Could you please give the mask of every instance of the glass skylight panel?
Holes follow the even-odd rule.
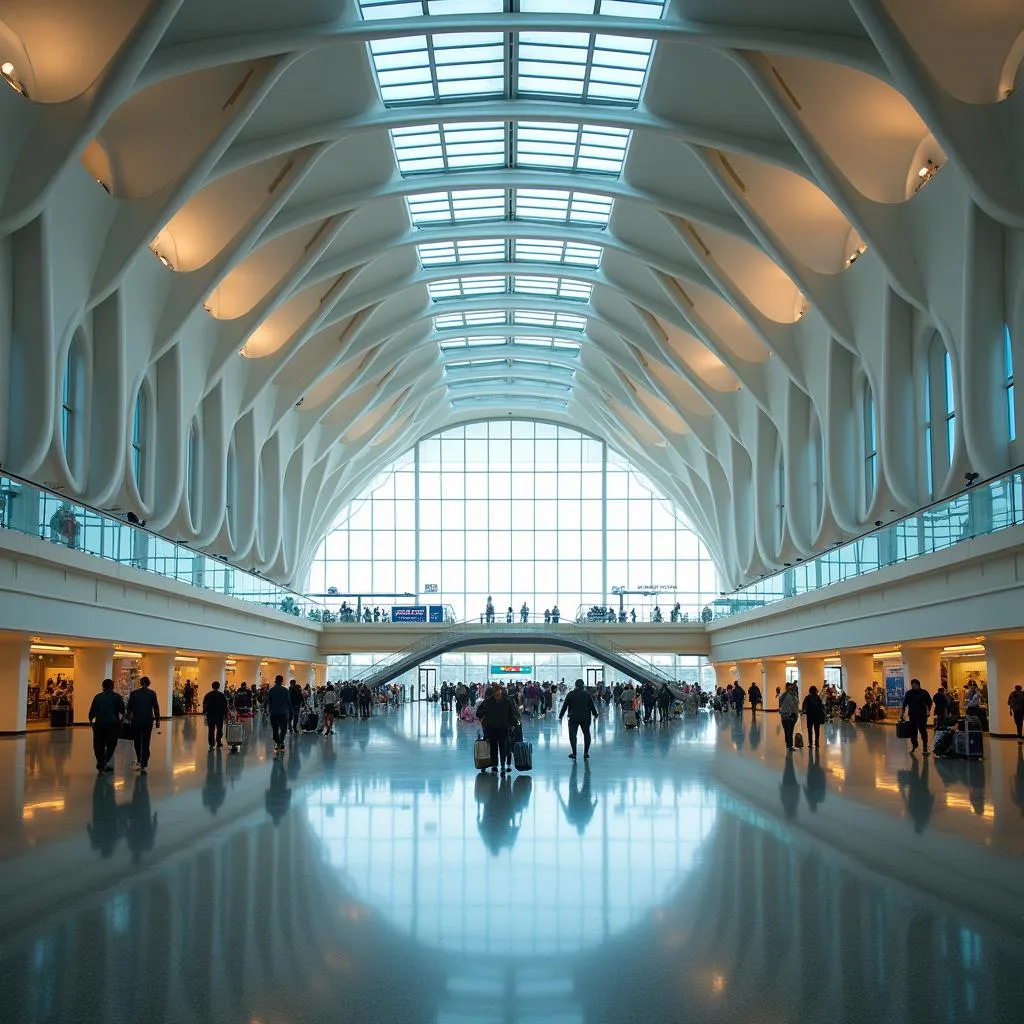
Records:
[[[457,408],[469,406],[518,404],[527,404],[533,407],[545,408],[557,411],[566,411],[569,404],[568,400],[564,400],[527,394],[505,393],[507,394],[492,394],[480,396],[467,396],[453,397],[451,401],[452,408]]]
[[[445,369],[446,373],[456,371],[475,368],[498,367],[505,367],[508,365],[507,360],[502,358],[476,359],[469,358],[445,362]]]
[[[475,310],[471,311],[463,311],[441,314],[434,317],[434,330],[439,331],[455,329],[465,330],[469,328],[480,326],[488,326],[506,323],[508,315],[506,310]]]
[[[533,262],[579,266],[595,269],[600,265],[603,251],[601,247],[577,242],[547,239],[517,238],[512,241],[512,260],[519,262]]]
[[[503,293],[507,291],[507,278],[502,275],[481,275],[477,276],[451,278],[428,283],[428,292],[433,301],[442,301],[457,298],[470,298],[482,295]]]
[[[430,243],[423,243],[416,247],[422,267],[505,261],[507,253],[507,240],[502,238],[476,239]]]
[[[618,177],[621,172],[630,137],[630,130],[608,126],[551,122],[524,121],[519,123],[515,136],[514,158],[517,166],[570,171],[586,171]]]
[[[407,18],[423,15],[438,16],[468,14],[501,13],[504,9],[504,0],[359,0],[360,13],[365,20],[379,20]],[[643,0],[645,4],[651,0]],[[629,15],[639,17],[644,15]]]
[[[556,349],[574,355],[578,355],[581,347],[578,343],[565,341],[552,336],[538,335],[516,335],[510,339],[514,345],[539,348]]]
[[[532,294],[584,302],[589,302],[593,288],[592,283],[566,278],[545,276],[513,275],[513,292],[521,294]]]
[[[661,18],[666,0],[520,0],[519,9],[522,13],[539,13],[587,15],[604,15],[604,16],[655,20]],[[403,0],[389,0],[393,3],[403,3]]]
[[[488,387],[498,384],[514,387],[522,387],[528,391],[536,390],[546,392],[553,392],[572,393],[572,385],[526,376],[520,376],[504,373],[502,374],[473,376],[469,379],[459,380],[452,380],[446,383],[448,390]]]
[[[563,99],[635,106],[639,101],[653,46],[651,39],[595,34],[563,32],[521,32],[518,37],[517,86],[519,95],[556,97]]]
[[[513,310],[513,323],[519,325],[557,328],[582,332],[586,329],[587,319],[583,316],[549,310]]]
[[[491,122],[467,122],[439,123],[390,129],[399,170],[402,176],[428,172],[477,169],[506,166],[505,121]]]
[[[472,32],[406,36],[370,41],[369,47],[382,100],[387,107],[410,103],[439,102],[469,97],[502,96],[505,91],[505,56],[504,35],[500,32]]]
[[[514,219],[523,220],[542,220],[570,224],[588,225],[603,228],[607,227],[610,218],[613,202],[612,198],[597,194],[570,190],[544,189],[519,189],[513,190],[512,207]]]
[[[465,190],[424,193],[409,196],[407,202],[413,225],[418,227],[431,224],[486,220],[505,220],[507,208],[507,194],[505,189],[463,189]]]
[[[464,336],[446,337],[439,344],[441,351],[457,350],[506,344],[507,340],[504,335],[484,335],[482,336]]]

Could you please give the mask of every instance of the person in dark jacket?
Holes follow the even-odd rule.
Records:
[[[211,683],[211,689],[204,697],[202,707],[203,713],[208,729],[208,737],[209,747],[212,751],[214,746],[221,747],[224,722],[228,711],[228,705],[226,697],[220,690],[220,683],[217,679]]]
[[[511,771],[512,755],[510,737],[510,730],[521,721],[514,702],[507,697],[501,685],[496,685],[490,695],[486,697],[477,710],[476,715],[484,729],[485,738],[489,740],[491,747],[491,756],[495,766],[491,770],[496,773],[499,763],[502,772]]]
[[[751,708],[752,714],[756,714],[758,708],[763,704],[763,698],[759,687],[755,682],[750,684],[747,694],[748,699]]]
[[[742,715],[744,700],[746,696],[746,692],[742,687],[739,680],[735,680],[731,692],[731,699],[733,703],[736,715],[740,716]]]
[[[137,765],[143,774],[147,772],[150,753],[151,734],[154,728],[159,732],[160,722],[160,710],[156,695],[150,688],[151,682],[148,676],[142,676],[139,681],[139,687],[130,693],[127,705],[127,714],[131,722]]]
[[[120,725],[126,713],[125,705],[122,696],[115,692],[113,679],[103,679],[101,691],[94,696],[87,718],[93,729],[93,743],[97,772],[102,773],[115,770],[109,763],[115,751],[120,735]]]
[[[911,753],[918,749],[918,737],[920,737],[924,755],[928,755],[927,721],[932,704],[932,699],[929,693],[922,688],[920,680],[915,678],[910,680],[910,688],[905,694],[902,707],[904,715],[911,725]]]
[[[584,680],[578,677],[572,691],[566,694],[559,713],[560,722],[568,713],[568,724],[571,752],[569,758],[576,761],[577,751],[577,732],[582,730],[584,742],[584,759],[589,759],[589,751],[591,744],[590,721],[600,716],[591,696],[584,688]]]
[[[936,730],[945,728],[946,718],[949,708],[949,695],[945,682],[940,684],[933,698],[934,726]]]
[[[804,714],[808,733],[808,739],[807,744],[808,748],[820,748],[820,729],[826,720],[825,709],[816,686],[811,685],[802,703],[802,713]]]
[[[303,703],[303,692],[301,687],[295,679],[291,679],[289,686],[289,694],[291,707],[288,730],[293,733],[299,733],[300,716]]]
[[[268,713],[272,729],[275,754],[283,752],[285,748],[284,740],[291,712],[291,699],[289,691],[283,684],[283,676],[277,675],[268,695],[267,702]]]

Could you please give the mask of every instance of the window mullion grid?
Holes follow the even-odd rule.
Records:
[[[596,45],[596,33],[591,33],[589,36],[586,61],[584,68],[584,76],[581,85],[580,103],[587,103],[591,79],[594,66]]]
[[[577,127],[575,149],[572,170],[578,170],[581,156],[582,142],[584,127],[581,121]]]
[[[425,42],[427,53],[428,65],[430,72],[434,103],[440,103],[440,92],[437,68],[436,54],[435,54],[432,34],[428,33],[425,37]],[[444,128],[442,123],[439,128],[443,140]],[[445,168],[447,171],[447,161],[445,161]]]

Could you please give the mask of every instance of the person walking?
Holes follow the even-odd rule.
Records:
[[[223,726],[228,712],[228,704],[225,696],[220,689],[220,683],[217,679],[211,683],[211,689],[204,697],[202,705],[203,714],[208,728],[208,740],[210,749],[222,747]]]
[[[746,696],[746,692],[742,687],[738,679],[734,682],[731,694],[731,698],[734,705],[735,714],[738,716],[742,715],[744,700]]]
[[[139,681],[139,687],[132,691],[127,702],[127,715],[131,722],[137,766],[144,775],[148,769],[151,736],[154,726],[159,733],[160,723],[160,710],[156,695],[150,688],[151,682],[148,676],[142,676]]]
[[[949,693],[946,685],[944,682],[940,684],[933,697],[933,714],[934,728],[937,730],[945,728],[946,718],[949,708]]]
[[[1016,728],[1018,744],[1024,744],[1024,690],[1019,683],[1010,694],[1008,698],[1007,704],[1010,709]]]
[[[275,755],[284,751],[285,747],[284,741],[291,712],[291,699],[289,691],[284,687],[283,676],[277,675],[268,695],[267,702],[269,717],[272,729]]]
[[[520,621],[523,623],[527,623],[529,619],[529,609],[528,605],[525,600],[520,610]]]
[[[748,700],[750,705],[752,714],[755,714],[763,702],[762,692],[756,682],[752,682],[749,687],[747,693]]]
[[[573,690],[566,694],[559,713],[559,722],[568,714],[568,726],[571,751],[569,758],[575,761],[577,757],[577,732],[582,731],[584,743],[584,759],[589,759],[589,751],[591,744],[591,734],[590,730],[591,720],[599,718],[599,713],[591,695],[584,689],[584,679],[577,678]]]
[[[513,701],[506,696],[501,685],[495,685],[490,695],[486,697],[477,710],[476,715],[484,730],[484,736],[491,744],[492,772],[497,772],[499,764],[502,772],[511,771],[512,763],[512,755],[510,739],[510,730],[522,722]]]
[[[114,691],[114,681],[108,678],[102,681],[101,691],[94,696],[87,716],[93,730],[93,743],[97,772],[101,774],[115,770],[110,763],[120,737],[120,727],[126,713],[125,703],[121,695]]]
[[[799,700],[796,685],[789,681],[786,685],[779,698],[779,712],[784,734],[786,749],[790,751],[794,749],[793,739],[795,726],[799,715]]]
[[[299,733],[299,723],[303,702],[303,691],[296,679],[292,679],[289,685],[290,711],[288,731],[294,733]]]
[[[643,724],[650,724],[653,719],[654,711],[656,700],[656,692],[652,683],[649,680],[643,684],[641,691],[641,697],[644,713]]]
[[[802,711],[804,715],[808,733],[808,748],[820,748],[820,730],[826,719],[824,704],[820,697],[816,686],[811,685],[802,703]]]
[[[328,681],[323,698],[323,736],[333,735],[333,724],[336,712],[337,700],[337,695],[332,683]]]
[[[903,715],[911,725],[911,754],[918,749],[918,737],[920,737],[924,755],[929,755],[927,731],[927,723],[932,704],[932,699],[929,693],[922,688],[920,680],[915,678],[910,680],[910,689],[905,693],[902,708]]]

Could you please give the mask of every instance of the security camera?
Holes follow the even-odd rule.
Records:
[[[975,483],[979,477],[979,474],[976,472],[969,472],[964,475],[965,484],[968,488]]]
[[[880,527],[884,524],[882,520],[878,520],[874,521],[874,527]]]

